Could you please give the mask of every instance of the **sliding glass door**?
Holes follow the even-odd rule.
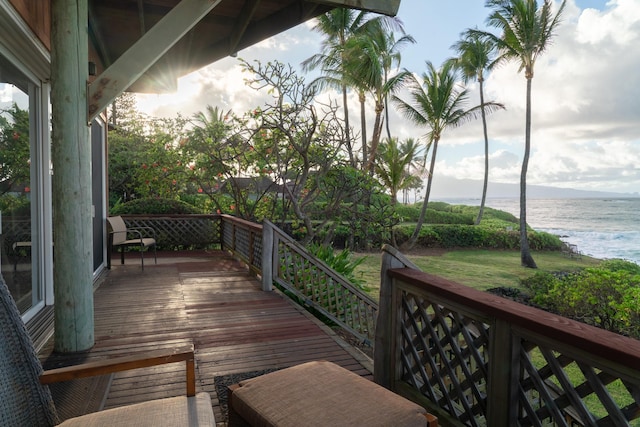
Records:
[[[38,267],[43,248],[40,230],[42,206],[40,196],[42,178],[40,171],[41,156],[38,156],[41,138],[41,93],[39,85],[23,71],[0,50],[0,247],[0,260],[1,272],[22,313],[35,309],[44,303],[44,288]]]

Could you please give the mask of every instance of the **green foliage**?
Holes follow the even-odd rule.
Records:
[[[545,308],[571,318],[618,333],[640,338],[640,266],[623,260],[610,260],[602,263],[597,267],[585,269],[579,272],[567,274],[561,277],[555,277],[547,273],[541,273],[521,282],[531,294],[534,302]]]
[[[216,213],[216,207],[212,202],[206,195],[195,193],[194,194],[188,193],[183,193],[179,195],[179,200],[192,206],[196,208],[198,212],[205,213]]]
[[[509,230],[502,228],[457,224],[437,224],[433,225],[425,225],[421,230],[417,242],[419,246],[428,247],[451,248],[476,248],[499,249],[517,249],[519,245],[519,232],[515,230]],[[548,233],[532,231],[528,233],[531,249],[536,250],[559,250],[562,244],[558,237]],[[413,230],[413,225],[404,224],[396,227],[396,237],[399,243],[407,241]]]
[[[452,205],[442,202],[430,202],[428,206],[425,219],[425,223],[430,224],[473,224],[474,220],[474,215],[477,215],[477,208],[469,207],[470,211],[464,211],[460,209],[455,210]],[[396,212],[401,219],[406,222],[417,222],[420,214],[421,205],[396,205]]]
[[[555,288],[559,279],[551,273],[543,271],[538,271],[532,276],[521,280],[521,284],[530,294],[534,303],[541,305],[546,305],[546,301],[551,290]]]
[[[604,261],[600,264],[600,268],[607,269],[611,271],[619,272],[623,271],[633,275],[640,275],[640,265],[630,261],[619,259],[609,259]]]
[[[28,189],[30,180],[30,148],[29,125],[29,114],[28,110],[22,110],[14,102],[12,107],[7,109],[0,109],[0,195],[10,192],[16,192],[29,193]]]
[[[445,212],[452,212],[452,205],[449,204],[444,202],[431,201],[428,205],[428,209],[431,209],[436,211]],[[420,209],[421,205],[422,204],[416,204],[418,205],[413,205],[418,209]]]
[[[0,196],[0,212],[5,216],[11,215],[14,216],[30,216],[30,207],[31,209],[30,201],[28,198],[22,195],[18,196],[10,194],[7,194]]]
[[[530,248],[534,250],[560,250],[562,247],[562,242],[558,236],[546,232],[532,231],[527,233],[528,237],[529,243]]]
[[[477,226],[473,225],[479,209],[477,206],[453,205],[443,202],[429,202],[426,217],[426,224],[420,231],[417,242],[418,246],[448,248],[478,248],[501,249],[518,249],[520,242],[518,219],[511,214],[491,208],[485,208],[481,224]],[[563,244],[557,236],[543,232],[538,232],[531,230],[528,234],[530,247],[534,250],[560,250]],[[417,221],[419,214],[420,204],[410,206],[398,205],[395,210],[401,218],[408,222]],[[395,228],[398,244],[407,241],[414,229],[414,225],[410,223],[400,225]]]
[[[417,222],[419,217],[420,212],[419,208],[416,208],[415,205],[410,205],[398,204],[395,208],[397,214],[399,218],[402,222]]]
[[[336,254],[333,247],[327,245],[311,244],[307,248],[311,254],[324,262],[334,270],[340,274],[360,289],[366,291],[370,290],[365,285],[365,281],[362,277],[358,277],[355,272],[357,268],[366,258],[364,257],[356,259],[353,258],[351,252],[347,249],[345,249]]]
[[[430,209],[428,207],[426,214],[425,220],[426,224],[462,224],[473,225],[474,221],[473,215],[463,213],[455,212],[447,212]]]
[[[110,215],[125,215],[148,214],[198,214],[205,213],[194,206],[179,200],[156,198],[145,198],[143,199],[137,199],[124,203],[118,205],[111,209]]]
[[[137,198],[158,197],[172,199],[187,190],[187,165],[189,161],[184,159],[181,149],[186,121],[179,116],[174,119],[149,118],[138,113],[129,105],[131,101],[127,96],[118,100],[117,126],[109,131],[109,190],[110,206],[114,206],[118,200],[127,201]]]
[[[483,218],[482,223],[492,220],[497,221],[501,221],[506,223],[510,223],[517,224],[519,223],[518,219],[513,214],[503,211],[487,207],[485,207],[484,215]]]

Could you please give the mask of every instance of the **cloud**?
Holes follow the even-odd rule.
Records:
[[[537,61],[532,86],[532,147],[528,176],[528,183],[600,190],[637,191],[640,187],[640,135],[637,130],[640,119],[640,14],[640,2],[636,0],[610,0],[599,9],[580,9],[573,0],[568,0],[562,22],[550,46]],[[515,63],[500,66],[490,74],[485,83],[486,99],[503,103],[507,110],[495,112],[488,117],[492,180],[515,183],[519,181],[524,142],[526,79]],[[246,86],[237,59],[227,58],[182,79],[180,94],[165,98],[157,96],[146,103],[151,114],[169,116],[177,114],[190,115],[211,104],[240,114],[264,103],[264,97]],[[442,136],[436,174],[482,180],[484,166],[482,128],[480,120],[444,132]],[[240,52],[239,57],[264,63],[275,59],[298,67],[303,60],[319,51],[321,36],[309,30],[313,23],[308,23]],[[423,73],[428,52],[440,52],[441,57],[430,58],[435,65],[454,53],[442,50],[442,40],[434,39],[423,26],[415,25],[407,29],[419,42],[406,50],[405,66],[418,67],[410,71]],[[392,107],[389,112],[392,134],[402,139],[411,138],[421,139],[429,130],[409,122]],[[458,16],[450,20],[457,33],[482,23],[485,19],[475,10],[476,17]],[[351,124],[359,136],[360,104],[356,93],[349,92],[349,107]],[[368,98],[366,110],[367,134],[370,139],[374,117],[372,101]],[[403,0],[401,12],[426,7],[420,2]],[[478,83],[469,86],[472,105],[479,102]],[[329,92],[322,98],[342,101],[339,92]],[[415,24],[412,16],[405,21]],[[309,75],[305,78],[309,81],[316,75]],[[455,6],[439,5],[445,9]]]
[[[637,130],[640,114],[640,73],[635,72],[640,66],[640,1],[609,1],[605,10],[586,9],[582,11],[569,1],[563,21],[551,46],[537,61],[532,86],[532,149],[527,182],[550,185],[561,184],[578,188],[605,190],[637,191],[639,184],[640,135]],[[524,138],[526,80],[522,73],[517,73],[517,64],[510,64],[493,71],[486,82],[487,97],[505,104],[508,110],[495,113],[489,119],[490,139],[504,143],[511,141],[514,151]],[[471,138],[478,129],[478,124],[456,130],[452,136],[459,139]],[[495,169],[492,163],[492,172],[508,177],[500,168]],[[516,153],[521,160],[523,150],[522,146]],[[458,164],[464,167],[467,163],[463,158]],[[455,167],[445,171],[453,175]],[[477,180],[482,176],[476,170]]]

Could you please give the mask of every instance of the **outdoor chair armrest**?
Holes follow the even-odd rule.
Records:
[[[45,371],[40,377],[40,384],[49,384],[81,378],[102,375],[134,369],[148,367],[177,362],[186,362],[186,370],[187,396],[195,396],[195,358],[193,349],[189,349],[182,348],[168,354],[167,350],[150,352],[143,355],[126,356],[55,369]]]
[[[133,232],[137,233],[141,237],[143,237],[142,229],[143,230],[145,231],[150,230],[153,238],[156,239],[156,232],[154,228],[153,227],[143,226],[139,226],[141,227],[127,228],[127,232]],[[145,237],[148,233],[144,233]]]

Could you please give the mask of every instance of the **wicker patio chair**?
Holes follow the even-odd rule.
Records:
[[[144,357],[125,357],[52,370],[44,372],[14,301],[1,275],[0,277],[0,426],[51,426],[58,425],[59,421],[49,388],[46,384],[173,362],[185,361],[187,366],[187,396],[160,399],[102,411],[66,420],[60,425],[65,426],[180,426],[215,426],[215,422],[209,394],[204,392],[195,394],[195,380],[194,355],[192,350],[162,355],[158,353]]]
[[[124,251],[126,247],[138,247],[140,252],[141,257],[142,269],[144,269],[144,259],[143,255],[145,248],[153,248],[155,262],[157,265],[156,242],[155,230],[150,227],[144,227],[128,228],[121,216],[107,217],[111,229],[109,237],[111,246],[120,248],[121,256],[121,264],[124,264]],[[110,255],[108,258],[108,266],[110,269]],[[152,234],[154,237],[148,237],[148,234]],[[109,253],[111,252],[111,247]]]

